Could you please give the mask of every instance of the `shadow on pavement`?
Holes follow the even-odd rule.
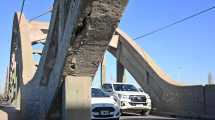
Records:
[[[20,111],[13,107],[6,107],[0,106],[0,120],[21,120],[21,115]]]
[[[149,116],[143,116],[139,114],[131,114],[127,113],[129,114],[123,114],[120,119],[121,120],[176,120],[176,118],[167,117],[161,116],[147,115]]]

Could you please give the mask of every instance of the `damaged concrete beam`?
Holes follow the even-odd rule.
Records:
[[[55,94],[58,90],[62,82],[61,78],[65,78],[66,76],[79,77],[84,77],[93,78],[103,57],[104,53],[107,48],[110,41],[117,27],[121,17],[124,9],[127,4],[127,0],[72,0],[56,0],[54,4],[52,16],[46,43],[36,76],[34,81],[40,81],[40,86],[41,86],[39,94],[40,98],[39,113],[38,111],[39,118],[44,119],[45,114],[47,114],[49,110]],[[80,82],[84,84],[85,81],[81,79],[76,79]],[[77,96],[79,101],[83,101],[83,98]],[[86,91],[90,91],[90,85],[89,85]],[[84,115],[88,116],[89,112],[84,113]],[[91,104],[89,101],[85,104],[89,105]],[[89,93],[85,93],[86,96],[90,95]],[[33,115],[35,116],[35,111]]]
[[[99,63],[101,63],[103,56],[104,53],[107,48],[107,47],[118,24],[124,8],[127,3],[127,0],[108,0],[104,1],[98,0],[93,0],[87,4],[86,9],[82,11],[81,16],[78,20],[78,26],[77,26],[74,39],[70,41],[70,46],[67,54],[66,61],[63,74],[66,75],[81,76],[79,75],[88,76],[94,76],[94,75],[97,70]]]

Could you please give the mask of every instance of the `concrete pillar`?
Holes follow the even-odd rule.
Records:
[[[123,83],[127,83],[127,74],[124,68],[124,74],[123,79]]]
[[[117,62],[117,82],[125,82],[123,80],[125,69],[123,65],[118,61]]]
[[[21,108],[21,94],[20,87],[17,94],[16,103],[16,109],[20,110]]]
[[[91,103],[91,77],[85,76],[80,77],[76,76],[66,76],[63,88],[63,96],[62,100],[63,104],[62,111],[63,116],[62,117],[63,120],[90,120],[91,118],[91,109],[90,111]]]
[[[102,84],[106,82],[106,60],[104,56],[102,63],[101,64],[101,87],[102,85]]]

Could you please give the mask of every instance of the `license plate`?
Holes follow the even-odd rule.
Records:
[[[109,111],[101,111],[101,113],[100,111],[101,115],[109,115]]]

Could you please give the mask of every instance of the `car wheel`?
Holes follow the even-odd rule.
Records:
[[[148,115],[150,114],[150,110],[145,111],[144,109],[141,113],[141,115],[149,116]]]

